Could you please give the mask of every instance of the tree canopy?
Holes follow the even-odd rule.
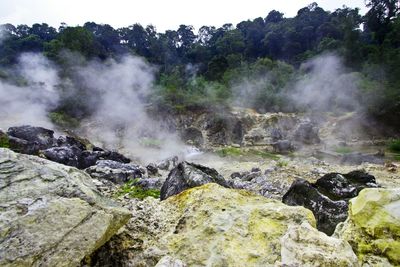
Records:
[[[400,110],[400,8],[398,0],[368,0],[365,4],[369,9],[365,16],[361,16],[358,8],[341,7],[332,12],[326,11],[314,3],[300,9],[295,17],[287,18],[277,10],[270,11],[266,16],[240,22],[235,26],[229,23],[218,28],[211,26],[202,26],[197,33],[191,25],[180,25],[177,29],[158,33],[153,25],[143,26],[137,23],[129,26],[116,29],[109,25],[90,22],[74,27],[62,24],[57,30],[45,23],[36,23],[31,26],[6,24],[0,25],[3,37],[0,46],[0,67],[12,66],[17,63],[18,55],[24,52],[41,52],[62,65],[60,58],[63,51],[67,50],[79,53],[88,59],[104,60],[111,57],[118,58],[126,54],[134,54],[142,57],[152,64],[158,66],[158,83],[169,89],[163,93],[184,105],[185,101],[177,100],[177,96],[172,96],[173,92],[187,92],[202,91],[201,86],[207,83],[216,90],[229,87],[234,76],[261,68],[261,62],[271,62],[282,74],[277,76],[277,83],[266,86],[260,94],[259,106],[266,111],[275,104],[262,104],[263,99],[268,103],[279,88],[285,87],[285,82],[290,82],[290,73],[308,59],[327,52],[334,52],[344,58],[347,68],[361,73],[364,78],[373,82],[379,82],[382,86],[364,89],[370,100],[374,94],[383,96],[383,100],[368,107],[371,114],[395,124],[399,124]],[[192,76],[187,75],[187,66],[196,70],[196,76],[202,81],[190,90],[183,89],[191,87]],[[382,69],[385,74],[384,78],[377,76],[377,69]],[[197,97],[211,97],[197,92]],[[220,93],[219,96],[228,96],[231,92]]]

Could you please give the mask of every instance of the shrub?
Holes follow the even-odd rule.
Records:
[[[388,145],[388,149],[392,152],[396,152],[400,153],[400,139],[397,139],[390,141]]]

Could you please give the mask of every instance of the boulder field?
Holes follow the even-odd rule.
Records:
[[[278,179],[277,173],[287,176],[298,169],[291,166],[276,166],[263,170],[253,166],[250,171],[238,171],[224,177],[214,169],[199,164],[171,158],[157,164],[152,163],[144,167],[136,165],[123,155],[86,144],[71,136],[53,137],[53,131],[38,127],[25,126],[11,128],[1,135],[2,142],[13,151],[0,147],[0,266],[156,266],[160,267],[215,266],[400,266],[400,188],[380,188],[378,173],[373,176],[364,171],[332,172],[317,170],[314,182],[298,178],[289,186]],[[161,199],[148,197],[143,200],[129,196],[129,186],[160,191]],[[128,193],[116,194],[120,187]]]

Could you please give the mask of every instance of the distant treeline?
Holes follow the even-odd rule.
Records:
[[[164,33],[160,33],[151,25],[144,27],[138,23],[128,27],[115,29],[109,25],[88,22],[81,26],[73,27],[63,24],[57,29],[43,23],[30,26],[5,24],[1,26],[3,30],[0,52],[0,65],[5,69],[17,63],[18,55],[24,52],[40,52],[61,66],[65,64],[62,52],[66,50],[78,52],[87,59],[95,59],[101,61],[111,57],[116,59],[127,54],[134,54],[145,58],[149,63],[158,66],[157,81],[157,93],[154,98],[159,104],[173,109],[200,108],[215,105],[223,105],[232,95],[232,85],[241,77],[256,77],[268,72],[270,79],[251,106],[261,111],[284,110],[288,107],[280,93],[299,73],[298,68],[302,63],[320,54],[331,52],[341,57],[349,71],[360,73],[362,80],[362,97],[369,113],[389,124],[400,125],[400,9],[398,0],[369,0],[366,4],[369,9],[365,16],[359,15],[359,10],[346,7],[339,8],[332,12],[326,11],[314,3],[299,10],[294,18],[285,18],[281,12],[274,10],[268,13],[266,17],[243,21],[236,25],[226,24],[219,28],[208,26],[202,26],[196,34],[192,26],[181,24],[177,30],[168,30]],[[0,77],[7,75],[0,72]]]

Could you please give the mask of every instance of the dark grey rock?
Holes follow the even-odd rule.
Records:
[[[86,172],[94,178],[99,179],[105,179],[117,184],[123,184],[127,182],[136,178],[141,178],[144,174],[141,170],[139,166],[110,160],[99,160],[95,165],[90,167],[86,169]]]
[[[274,152],[279,153],[280,153],[284,154],[289,153],[295,150],[295,146],[288,140],[281,140],[272,144]]]
[[[73,146],[71,147],[64,146],[62,147],[54,147],[47,149],[42,152],[45,157],[50,160],[59,163],[69,166],[70,166],[78,168],[82,152],[79,148]]]
[[[294,133],[293,137],[295,141],[305,144],[315,144],[320,143],[320,139],[318,135],[318,130],[314,125],[313,123],[309,122],[301,122],[297,127]]]
[[[84,144],[80,141],[73,137],[69,136],[60,136],[57,140],[57,146],[61,147],[62,146],[73,146],[78,148],[81,150],[86,150],[86,145]]]
[[[25,126],[10,127],[7,132],[8,136],[13,137],[27,141],[28,143],[39,147],[39,149],[46,149],[55,146],[57,141],[54,137],[54,131],[40,127],[35,127],[27,125],[23,125]]]
[[[283,139],[284,137],[283,133],[282,133],[281,129],[276,128],[272,128],[270,132],[271,138],[273,142],[276,142]]]
[[[161,188],[163,184],[164,181],[160,178],[141,178],[143,179],[139,179],[136,183],[137,185],[146,190],[152,189],[161,190]]]
[[[315,186],[319,191],[333,200],[338,200],[349,199],[357,196],[362,189],[367,188],[373,187],[377,187],[375,177],[369,174],[362,171],[353,171],[347,174],[333,173],[326,174],[322,177],[316,181]]]
[[[231,179],[240,178],[242,178],[243,174],[239,172],[235,172],[230,175]]]
[[[261,174],[262,176],[261,171],[257,172],[251,172],[247,174],[242,176],[241,179],[246,181],[250,181],[257,177],[261,176]]]
[[[37,155],[38,155],[40,150],[40,146],[38,143],[34,142],[29,142],[29,141],[18,138],[12,136],[8,136],[9,148],[14,151],[22,154]]]
[[[177,156],[175,156],[166,159],[157,164],[158,169],[165,170],[170,170],[176,167],[179,159]]]
[[[161,189],[161,201],[171,196],[178,194],[183,191],[187,189],[195,187],[209,183],[216,183],[220,185],[225,187],[229,187],[227,181],[214,169],[210,168],[200,165],[192,163],[186,162],[182,162],[177,165],[169,174]]]
[[[147,165],[146,168],[147,172],[149,176],[155,176],[159,175],[157,165],[153,163],[151,163]]]
[[[346,220],[348,209],[348,204],[345,200],[334,201],[323,195],[311,184],[307,181],[302,179],[297,179],[291,186],[288,191],[283,197],[282,202],[288,205],[297,206],[299,205],[311,210],[316,218],[317,224],[317,229],[329,235],[333,234],[334,231],[337,224]]]
[[[199,129],[192,127],[190,127],[183,130],[182,137],[183,141],[190,143],[195,146],[200,147],[204,144],[204,138],[202,133]]]
[[[317,222],[317,228],[329,235],[333,233],[337,224],[344,221],[347,218],[348,204],[349,199],[356,197],[361,190],[365,188],[376,187],[375,177],[362,171],[353,171],[347,174],[331,173],[325,175],[312,184],[302,179],[298,179],[293,183],[288,191],[283,197],[282,201],[286,204],[291,205],[300,205],[309,209],[313,212]]]

